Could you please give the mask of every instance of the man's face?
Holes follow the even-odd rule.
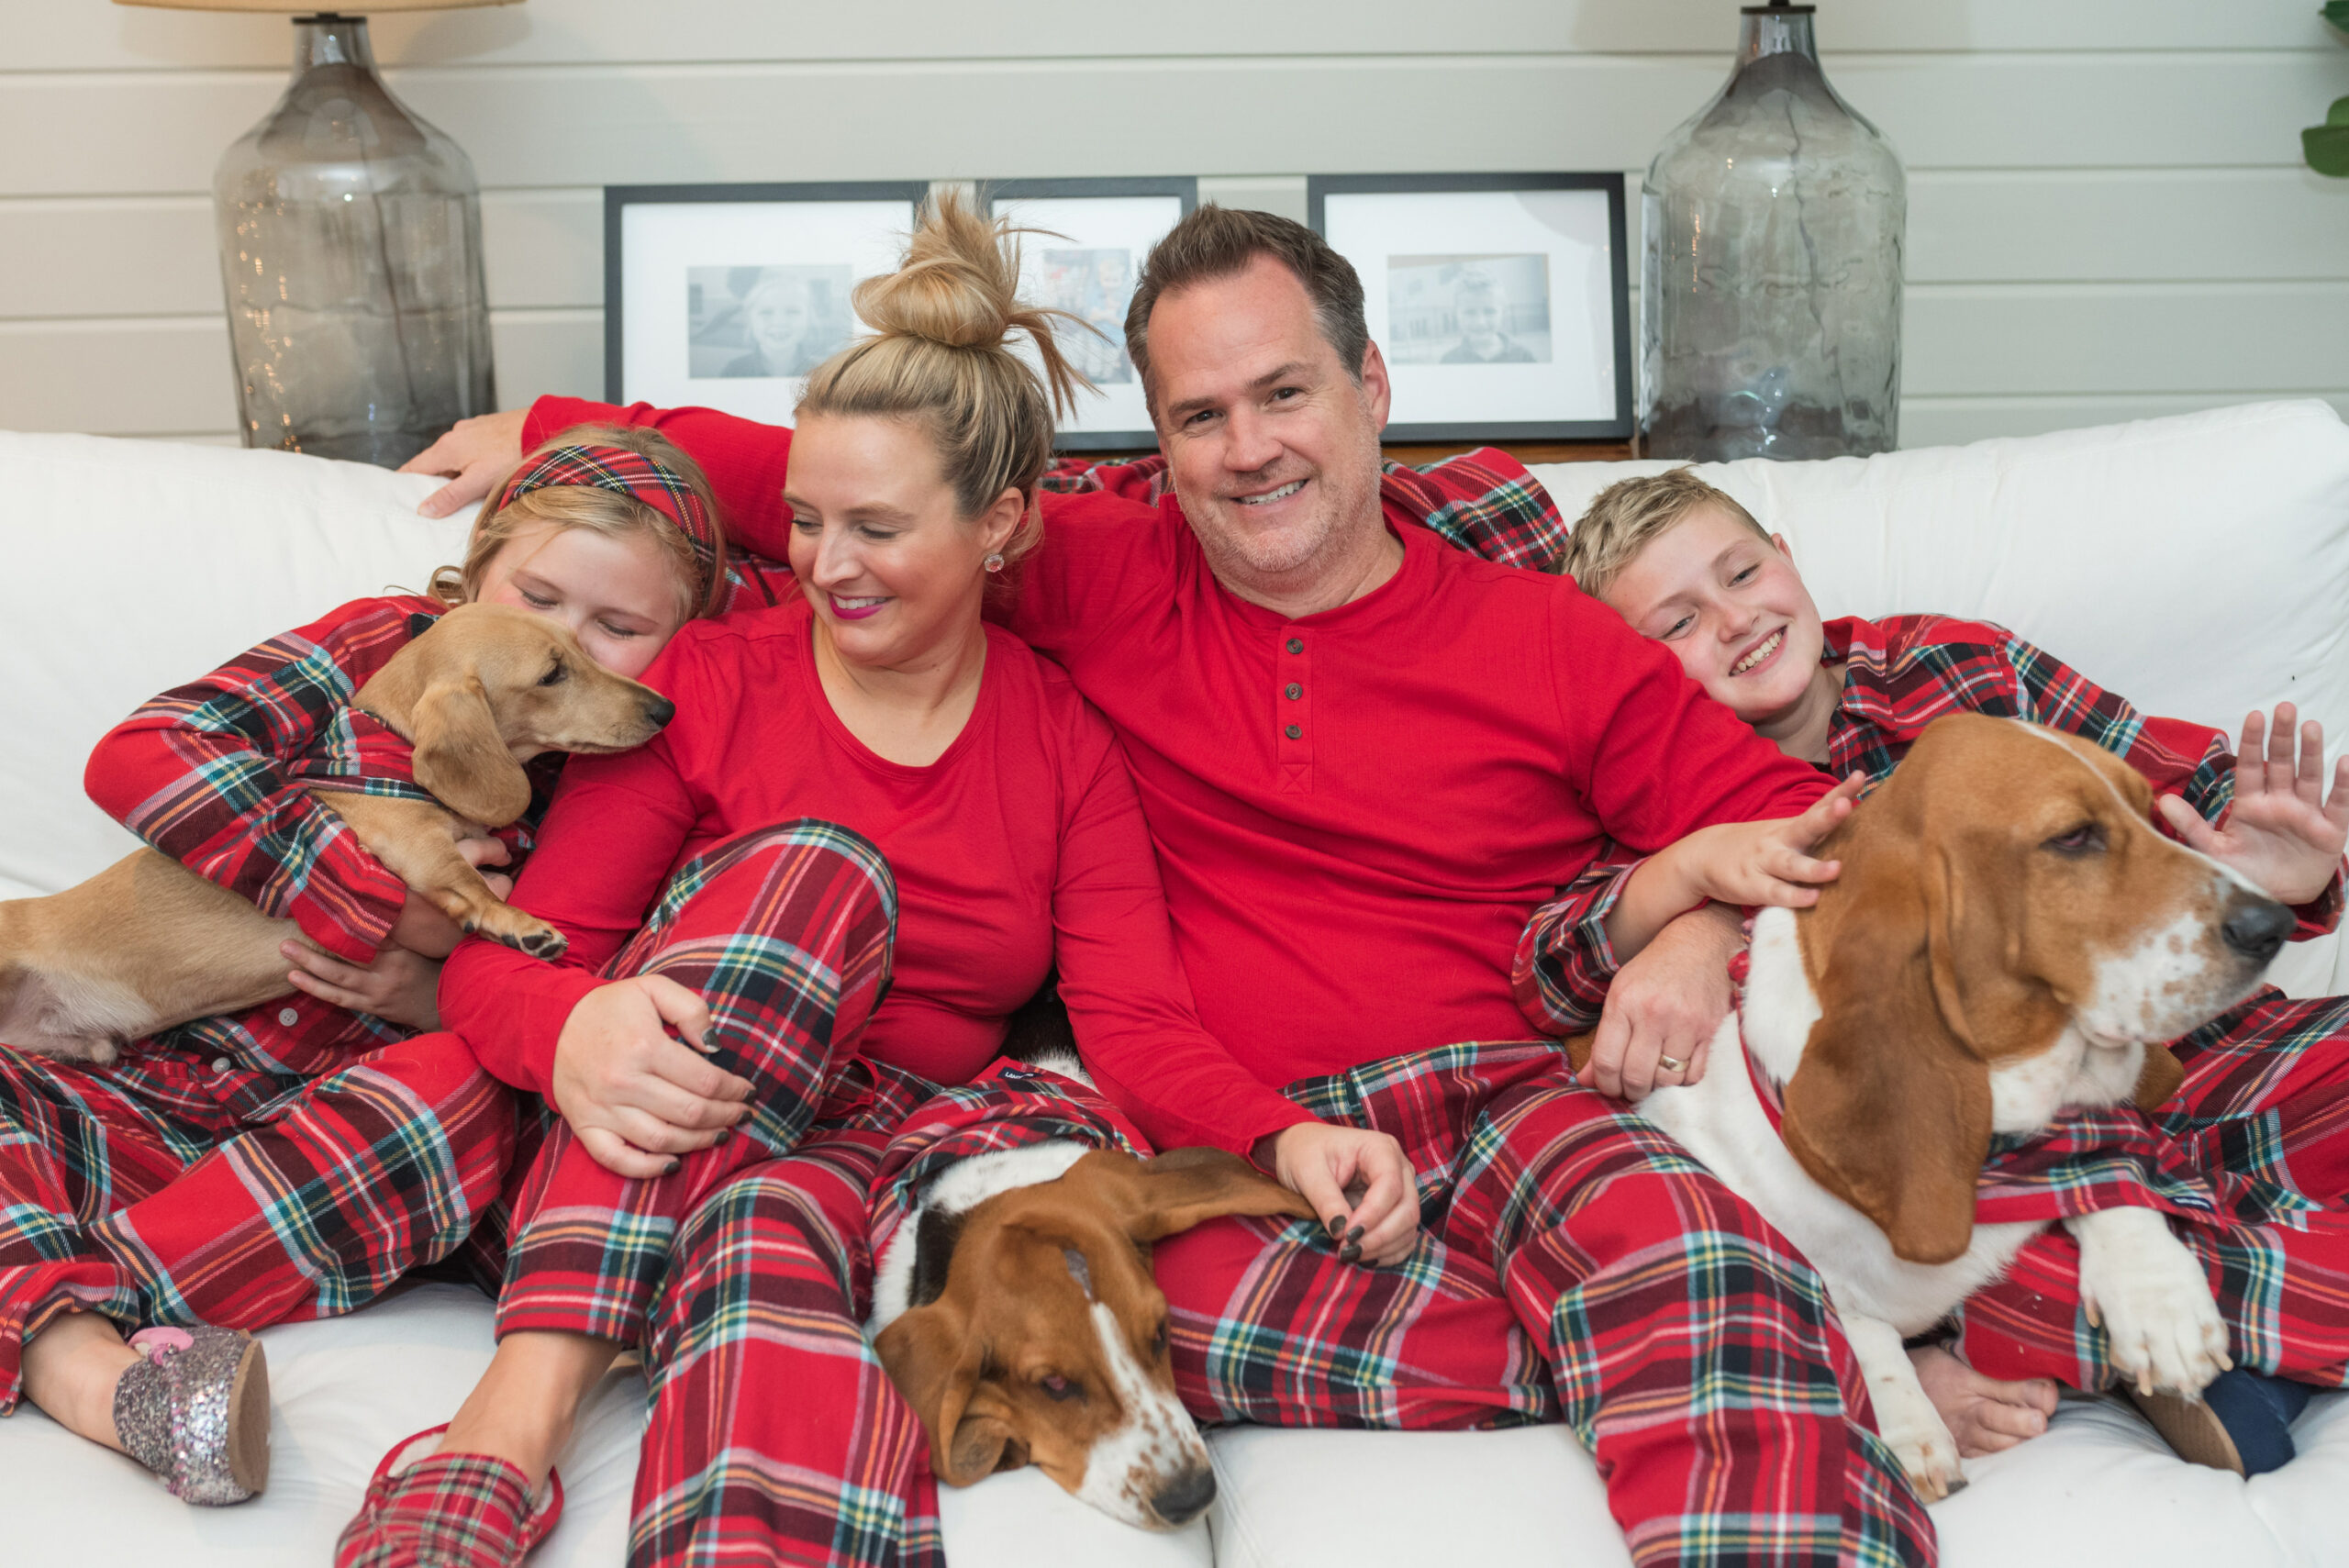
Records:
[[[1820,616],[1780,540],[1761,539],[1738,517],[1708,503],[1691,509],[1681,521],[1648,542],[1609,584],[1603,597],[1642,636],[1663,641],[1706,692],[1750,724],[1763,725],[1792,709],[1819,673],[1824,644]]]
[[[1378,433],[1386,422],[1390,390],[1376,347],[1368,350],[1359,386],[1319,330],[1309,295],[1296,276],[1275,260],[1260,256],[1245,271],[1163,295],[1152,308],[1148,333],[1151,389],[1160,441],[1179,498],[1218,577],[1235,588],[1293,592],[1312,586],[1316,570],[1342,562],[1360,547],[1362,533],[1380,528]]]

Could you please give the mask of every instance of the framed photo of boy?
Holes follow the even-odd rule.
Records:
[[[1150,249],[1197,204],[1196,178],[1137,178],[992,181],[984,188],[991,213],[1042,232],[1021,235],[1022,300],[1068,311],[1083,323],[1055,317],[1055,337],[1062,353],[1093,383],[1094,392],[1079,392],[1076,408],[1060,422],[1055,446],[1069,452],[1149,449],[1156,442],[1138,375],[1124,348],[1125,314]]]
[[[857,280],[895,270],[929,187],[925,181],[842,183],[758,183],[605,187],[605,328],[607,401],[704,406],[764,422],[788,424],[807,373],[862,330],[849,297]]]
[[[1388,441],[1629,439],[1633,431],[1624,177],[1609,172],[1310,176],[1308,184],[1309,223],[1362,276],[1370,336],[1380,347],[1393,384]]]

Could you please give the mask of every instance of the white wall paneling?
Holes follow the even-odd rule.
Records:
[[[535,0],[511,8],[381,18],[374,31],[395,91],[466,145],[481,174],[503,397],[600,388],[600,188],[605,183],[1166,173],[1198,174],[1204,195],[1302,216],[1306,172],[1643,166],[1661,137],[1719,84],[1734,31],[1734,6],[1712,0],[1469,0],[1438,8],[1412,0],[1208,0],[1179,14],[1120,0],[871,0],[858,6],[778,6],[753,0]],[[2349,89],[2349,53],[2315,19],[2313,0],[1879,0],[1821,8],[1830,72],[1847,96],[1891,134],[1911,170],[1910,277],[1904,432],[1908,444],[2046,428],[2270,394],[2317,393],[2349,406],[2349,186],[2298,167],[2298,130]],[[214,161],[281,92],[290,46],[283,19],[76,5],[10,7],[0,84],[0,427],[181,435],[226,434],[234,423],[206,189]]]

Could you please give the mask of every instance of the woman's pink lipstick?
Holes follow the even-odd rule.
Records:
[[[885,606],[886,600],[857,607],[847,606],[838,595],[827,594],[829,608],[836,617],[842,620],[859,620],[868,617]]]

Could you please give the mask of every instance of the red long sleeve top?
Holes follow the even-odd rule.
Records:
[[[1062,663],[1125,740],[1162,871],[1178,948],[1207,1034],[1150,1052],[1086,1044],[1087,1067],[1156,1141],[1241,1144],[1258,1090],[1454,1041],[1524,1038],[1510,977],[1515,944],[1531,912],[1582,871],[1608,838],[1651,851],[1709,823],[1798,814],[1830,786],[1706,697],[1673,659],[1564,578],[1496,565],[1451,549],[1390,501],[1386,521],[1405,548],[1397,575],[1351,604],[1292,620],[1238,598],[1217,583],[1173,494],[1152,506],[1111,493],[1045,496],[1046,540],[1023,565],[1011,629]],[[780,558],[790,521],[779,497],[789,432],[702,410],[660,411],[544,401],[526,434],[595,417],[658,426],[703,462],[749,548]]]
[[[513,901],[562,929],[571,943],[563,962],[550,966],[484,940],[462,943],[445,968],[440,994],[444,1018],[504,1081],[546,1093],[560,1029],[605,962],[639,929],[674,869],[731,837],[800,817],[825,818],[862,833],[880,849],[896,878],[900,902],[892,989],[852,1049],[942,1083],[965,1082],[997,1054],[1009,1013],[1034,993],[1053,963],[1083,1050],[1121,1060],[1219,1051],[1202,1032],[1174,951],[1162,889],[1129,770],[1108,727],[1062,671],[992,627],[979,695],[966,727],[937,762],[919,767],[890,762],[862,745],[833,713],[814,663],[809,607],[796,597],[780,607],[687,625],[643,678],[678,705],[677,717],[651,742],[628,754],[572,760]],[[1308,1118],[1278,1095],[1262,1090],[1229,1143]]]

